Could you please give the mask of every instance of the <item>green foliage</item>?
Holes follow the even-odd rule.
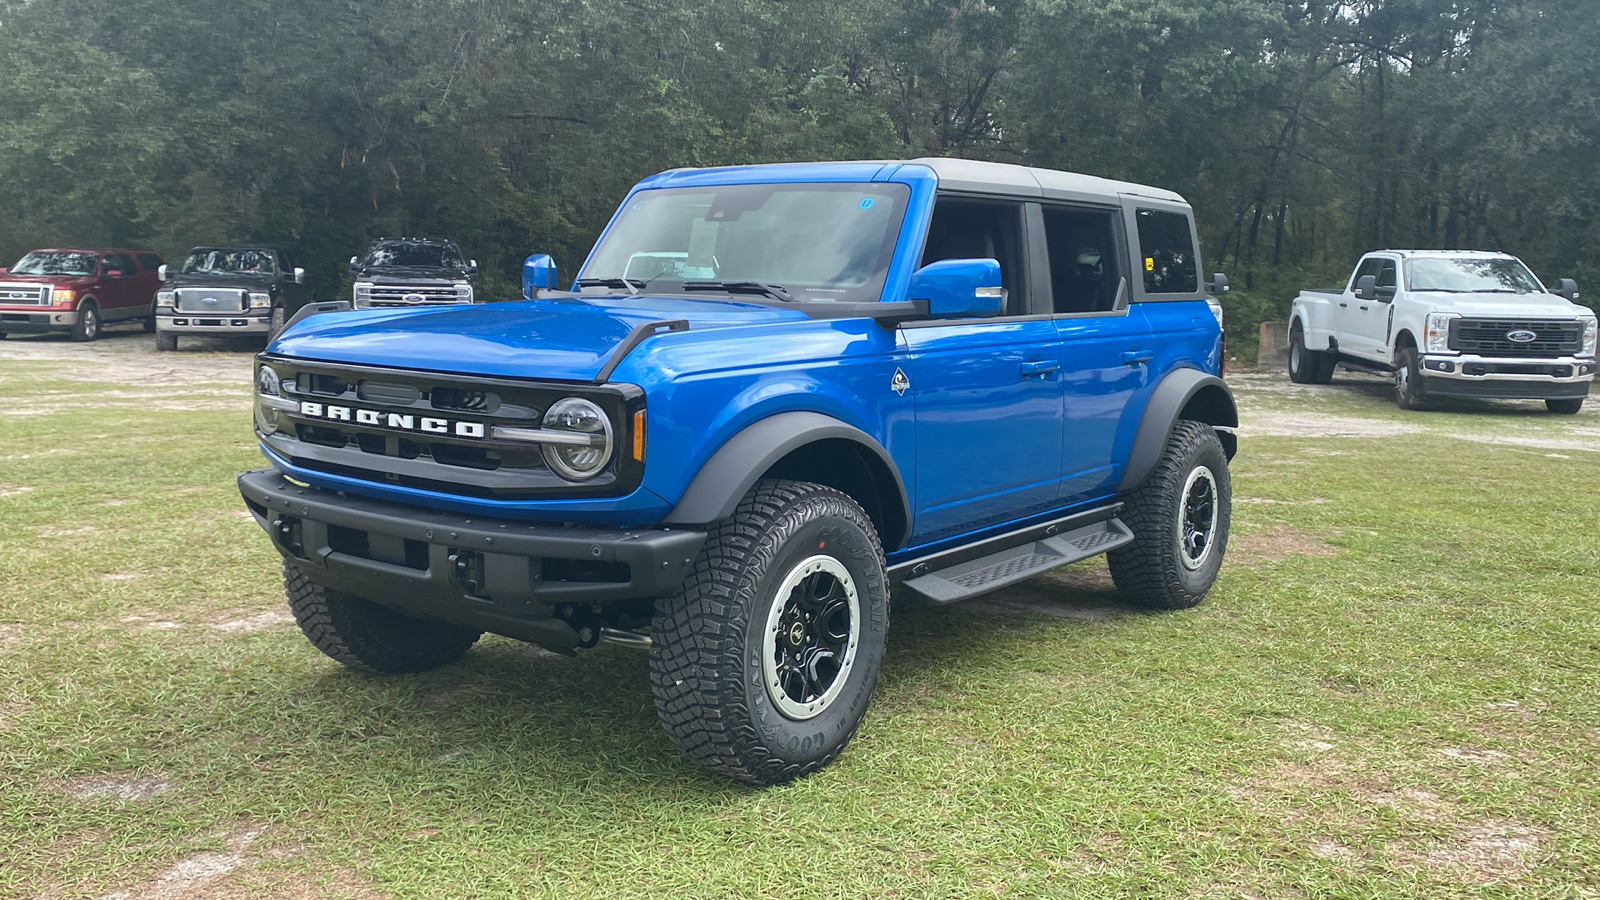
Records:
[[[1265,298],[1342,275],[1357,255],[1380,246],[1492,247],[1521,254],[1546,278],[1600,279],[1592,248],[1600,235],[1600,26],[1590,0],[1301,0],[856,0],[643,0],[625,5],[558,0],[349,0],[0,0],[0,204],[0,257],[50,243],[146,244],[174,257],[199,241],[254,240],[286,243],[301,253],[324,294],[342,288],[343,261],[376,235],[451,236],[482,263],[490,291],[513,292],[526,254],[546,250],[571,273],[631,182],[665,168],[769,161],[955,155],[1032,163],[1160,185],[1183,192],[1195,205],[1210,266],[1228,270],[1238,288]]]

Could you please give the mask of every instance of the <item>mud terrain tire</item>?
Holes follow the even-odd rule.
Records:
[[[380,674],[421,673],[459,660],[480,636],[480,632],[445,622],[413,618],[363,598],[317,585],[291,566],[284,565],[284,583],[289,606],[302,632],[319,651],[349,668]]]
[[[1155,469],[1140,486],[1125,494],[1123,520],[1135,533],[1135,541],[1108,554],[1108,565],[1117,590],[1125,602],[1152,609],[1185,609],[1200,604],[1215,581],[1225,553],[1231,516],[1231,486],[1226,455],[1213,426],[1193,420],[1179,420]]]

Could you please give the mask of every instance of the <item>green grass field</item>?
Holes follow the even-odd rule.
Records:
[[[1598,897],[1600,881],[1600,413],[1550,417],[1536,404],[1469,405],[1427,415],[1398,412],[1379,383],[1342,377],[1330,388],[1300,388],[1262,374],[1234,378],[1247,423],[1234,469],[1234,533],[1221,580],[1205,604],[1187,613],[1149,614],[1120,607],[1099,560],[961,606],[895,609],[884,676],[862,732],[837,764],[804,782],[762,792],[709,776],[680,755],[656,722],[642,654],[611,647],[566,659],[488,637],[462,663],[418,677],[375,678],[346,671],[314,651],[286,615],[275,556],[236,496],[234,474],[259,465],[242,380],[114,383],[117,371],[56,360],[6,360],[0,363],[0,889],[5,897],[504,897],[837,898],[1030,897]]]

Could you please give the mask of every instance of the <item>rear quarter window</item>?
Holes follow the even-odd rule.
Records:
[[[1198,262],[1192,230],[1188,217],[1180,213],[1141,209],[1136,212],[1145,294],[1193,294],[1199,290]]]
[[[158,255],[153,253],[142,253],[137,255],[138,261],[142,269],[146,271],[153,271],[163,264],[162,258]]]

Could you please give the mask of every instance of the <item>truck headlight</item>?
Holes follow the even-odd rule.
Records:
[[[261,365],[257,371],[254,386],[255,401],[254,406],[255,421],[259,432],[264,436],[273,434],[278,431],[281,412],[297,410],[298,406],[294,401],[283,396],[279,376],[273,368],[267,365]]]
[[[1590,357],[1596,356],[1597,346],[1597,332],[1600,332],[1600,321],[1595,318],[1590,318],[1585,322],[1581,347],[1578,355]]]
[[[552,405],[543,418],[543,430],[563,435],[560,439],[547,439],[542,445],[542,453],[547,464],[563,478],[576,481],[586,480],[600,474],[610,460],[613,450],[613,428],[605,412],[592,402],[579,398],[566,398]]]
[[[248,294],[249,304],[249,308],[256,309],[269,308],[271,305],[271,297],[269,293],[257,293],[253,292]]]
[[[467,283],[453,285],[457,302],[464,302],[469,303],[473,301],[474,297],[474,291],[472,285]]]
[[[1424,351],[1430,353],[1448,352],[1449,323],[1453,319],[1458,317],[1454,314],[1444,313],[1430,313],[1426,319],[1424,342]]]
[[[175,291],[158,291],[156,295],[156,306],[162,308],[173,308],[175,305]]]
[[[74,289],[57,287],[52,290],[52,300],[54,305],[63,305],[72,303],[76,298],[76,292]]]
[[[369,282],[355,282],[353,292],[353,306],[356,308],[368,308],[371,304],[371,293],[373,288],[373,284]]]

